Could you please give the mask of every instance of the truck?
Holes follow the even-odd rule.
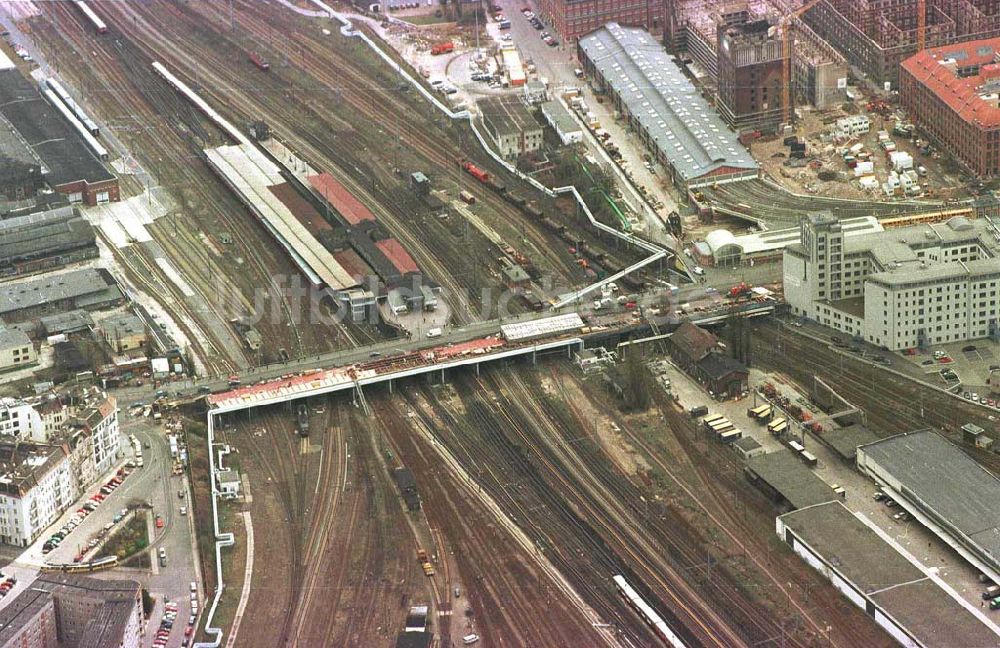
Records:
[[[454,51],[454,45],[450,40],[445,42],[439,43],[433,46],[431,50],[431,54],[435,56],[443,54],[450,53]]]
[[[460,199],[464,202],[471,205],[476,203],[476,199],[474,195],[467,191],[463,190],[459,194]]]
[[[428,330],[426,334],[426,338],[434,338],[442,336],[442,328],[438,327],[435,327]]]

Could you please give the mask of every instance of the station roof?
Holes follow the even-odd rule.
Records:
[[[413,272],[419,272],[419,268],[411,256],[396,238],[387,238],[376,242],[375,245],[386,257],[393,265],[400,274],[405,274]]]
[[[343,218],[349,225],[357,225],[364,221],[376,221],[375,215],[342,184],[326,172],[315,175],[308,176],[307,179],[317,194],[323,197]]]
[[[251,143],[205,149],[211,167],[225,178],[246,204],[250,205],[260,216],[272,234],[281,244],[312,283],[325,285],[335,290],[342,290],[357,285],[353,279],[284,203],[268,188],[285,182],[277,166]]]
[[[753,254],[782,249],[790,245],[799,244],[801,239],[801,227],[794,227],[777,229],[751,233],[735,236],[735,244],[741,248],[743,254]],[[862,216],[864,217],[849,218],[840,220],[841,228],[845,238],[862,234],[884,231],[878,219],[873,216]]]
[[[797,457],[790,450],[780,450],[753,457],[748,460],[748,468],[761,479],[782,495],[794,508],[802,508],[825,502],[836,500],[837,496],[831,486],[818,477]]]
[[[76,131],[56,108],[43,99],[37,88],[16,69],[0,70],[0,111],[42,161],[48,171],[46,178],[50,185],[57,186],[83,180],[92,183],[113,180],[113,176],[93,154]]]
[[[729,168],[753,171],[760,168],[734,133],[674,63],[662,45],[647,32],[639,28],[627,28],[613,22],[579,39],[579,47],[626,106],[627,111],[643,124],[645,131],[685,182]]]
[[[575,313],[561,315],[522,322],[503,324],[501,330],[505,338],[512,341],[555,334],[564,331],[583,327],[583,322],[579,314]]]
[[[927,646],[989,646],[998,644],[998,636],[850,511],[839,500],[803,508],[780,516],[781,522],[789,528],[819,556],[888,613]]]
[[[857,451],[865,455],[866,463],[873,462],[899,482],[907,490],[907,498],[939,519],[945,520],[951,532],[962,534],[968,543],[976,547],[996,564],[1000,564],[1000,501],[1000,480],[959,448],[931,430],[922,430],[893,436],[861,447]]]

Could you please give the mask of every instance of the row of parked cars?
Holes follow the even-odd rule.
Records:
[[[165,602],[165,610],[158,629],[154,637],[153,648],[165,648],[169,640],[170,635],[177,618],[178,612],[178,605],[174,602],[167,600]],[[194,633],[196,620],[196,613],[193,613],[190,617],[184,631],[184,637],[181,645],[186,647],[190,644]]]
[[[131,472],[131,468],[123,467],[105,484],[101,487],[100,491],[89,498],[62,527],[45,542],[42,547],[42,553],[47,554],[57,547],[82,521],[102,503],[104,499],[120,486],[124,480]]]
[[[12,575],[4,578],[4,573],[0,572],[0,577],[5,579],[0,583],[0,597],[6,596],[13,588],[17,584],[17,577]]]

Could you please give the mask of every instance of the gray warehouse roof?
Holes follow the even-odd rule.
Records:
[[[492,130],[496,132],[497,136],[519,135],[525,132],[541,130],[542,126],[538,123],[527,107],[518,98],[496,97],[489,97],[479,100],[477,104],[484,120]]]
[[[995,646],[1000,639],[984,624],[864,523],[840,502],[831,502],[808,507],[780,516],[780,521],[845,578],[886,611],[926,646]]]
[[[994,565],[1000,565],[1000,495],[1000,480],[946,439],[931,430],[923,430],[895,436],[858,448],[858,467],[874,468],[873,464],[903,485],[905,498],[929,513],[952,534],[960,534]]]
[[[0,350],[5,350],[17,348],[21,348],[31,346],[31,342],[29,336],[21,330],[12,328],[0,328]]]
[[[749,458],[747,465],[748,469],[778,492],[795,508],[801,508],[820,503],[836,500],[838,496],[833,490],[831,486],[815,475],[801,460],[788,450],[781,450]]]
[[[56,275],[48,276],[13,284],[5,284],[0,290],[0,315],[23,309],[40,306],[52,302],[68,299],[77,299],[77,306],[81,306],[122,297],[119,288],[101,272],[94,269],[83,269]]]
[[[38,257],[85,247],[94,247],[96,238],[93,228],[73,207],[60,207],[55,209],[7,219],[0,221],[0,263],[12,263],[22,259]]]
[[[638,119],[667,159],[684,181],[689,181],[725,167],[754,171],[760,168],[731,130],[674,63],[663,47],[643,29],[625,27],[613,22],[579,40],[579,48],[592,63],[625,105],[628,112]]]

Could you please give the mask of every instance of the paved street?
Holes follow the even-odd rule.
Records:
[[[171,475],[172,464],[168,443],[162,427],[147,419],[132,417],[122,410],[120,418],[123,435],[135,434],[144,447],[144,468],[138,468],[65,538],[59,546],[47,555],[42,555],[42,544],[73,516],[76,510],[100,488],[131,455],[131,447],[115,468],[96,483],[30,546],[2,571],[7,575],[15,575],[19,582],[12,592],[0,600],[0,608],[7,604],[29,585],[43,563],[70,563],[91,536],[105,525],[112,522],[115,515],[129,504],[139,501],[152,503],[153,513],[164,516],[164,529],[156,529],[151,515],[147,519],[154,553],[161,547],[167,548],[168,568],[161,569],[156,558],[151,558],[152,573],[140,569],[123,568],[93,573],[93,577],[110,579],[127,578],[141,582],[158,601],[147,625],[146,645],[150,646],[162,613],[164,596],[179,603],[178,617],[168,646],[180,646],[190,612],[190,582],[196,580],[196,562],[194,554],[192,516],[180,514],[180,506],[188,506],[189,494],[185,477]],[[181,500],[176,493],[185,490],[185,497]]]

